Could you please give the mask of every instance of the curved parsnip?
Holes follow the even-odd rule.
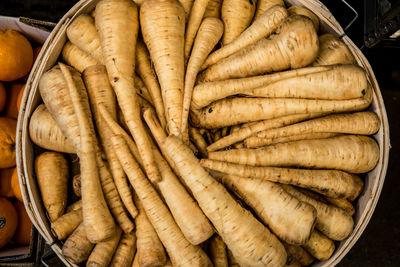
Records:
[[[82,209],[80,208],[81,209],[73,210],[64,214],[57,219],[55,221],[51,222],[51,228],[53,232],[56,236],[58,240],[63,240],[67,238],[81,223],[83,221],[82,214]]]
[[[68,238],[65,242],[62,247],[62,253],[65,258],[74,264],[78,264],[86,260],[89,256],[94,244],[90,242],[86,235],[85,224],[82,222],[73,232]]]
[[[290,7],[287,10],[290,15],[302,15],[307,17],[311,19],[314,25],[316,31],[318,31],[319,27],[319,19],[317,15],[310,10],[306,8],[301,6],[296,6],[294,5]]]
[[[332,255],[335,249],[335,245],[333,241],[322,234],[316,230],[314,230],[311,235],[310,239],[303,246],[312,256],[321,261],[324,261],[329,259]]]
[[[122,234],[121,238],[117,247],[114,254],[110,264],[111,267],[130,267],[133,261],[136,251],[136,240],[137,240],[135,232],[131,232],[133,233],[126,234],[126,233]]]
[[[90,66],[99,64],[100,63],[96,60],[89,54],[82,50],[78,47],[70,42],[67,42],[64,46],[62,52],[62,57],[64,62],[78,70],[78,71],[82,73],[84,69]]]
[[[257,6],[255,14],[254,19],[255,20],[269,9],[273,7],[271,6],[278,5],[284,7],[285,7],[283,0],[258,0],[257,2]]]
[[[89,267],[105,267],[109,266],[115,251],[116,250],[119,243],[122,231],[119,227],[117,227],[116,232],[110,239],[96,244],[87,261],[86,266]]]
[[[214,265],[214,267],[227,267],[229,266],[226,248],[226,246],[220,236],[216,235],[210,239],[209,245],[209,249],[211,258]]]
[[[319,36],[319,42],[320,46],[319,53],[312,66],[317,66],[339,64],[356,64],[357,62],[352,53],[344,42],[335,36],[329,33]]]

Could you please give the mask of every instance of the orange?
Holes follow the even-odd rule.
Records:
[[[28,245],[30,242],[31,233],[32,227],[32,223],[26,211],[23,203],[19,201],[17,201],[14,205],[17,211],[18,215],[18,225],[13,238],[15,242],[21,245]]]
[[[12,83],[7,86],[7,101],[4,116],[16,119],[18,118],[18,111],[19,111],[17,107],[18,97],[19,92],[24,89],[25,84],[23,83]]]
[[[0,117],[0,168],[8,168],[16,166],[16,152],[15,154],[16,146],[16,129],[17,121],[13,119],[2,117]]]
[[[26,85],[23,85],[23,86],[19,91],[17,98],[17,104],[16,102],[18,112],[19,112],[22,99],[22,98]]]
[[[22,194],[21,191],[18,178],[18,173],[16,168],[14,168],[14,170],[12,174],[11,181],[11,185],[12,191],[14,195],[18,200],[23,202]]]
[[[23,77],[29,72],[32,66],[33,62],[33,52],[32,47],[29,41],[21,34],[16,31],[12,30],[6,30],[4,31],[0,31],[0,81],[13,81]]]
[[[0,81],[0,112],[2,111],[6,103],[6,90],[3,84]]]
[[[18,216],[17,212],[15,208],[11,203],[11,202],[4,198],[0,198],[0,248],[7,244],[11,239],[16,231],[18,223]]]
[[[13,173],[16,168],[8,168],[4,169],[0,169],[0,196],[2,197],[6,197],[10,198],[15,196],[14,195],[11,184],[12,177]]]

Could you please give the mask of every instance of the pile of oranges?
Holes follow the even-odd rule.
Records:
[[[11,30],[0,31],[0,248],[11,242],[22,245],[28,245],[30,240],[32,224],[25,210],[18,180],[18,175],[16,166],[15,148],[17,119],[25,85],[34,61],[40,50],[40,47],[33,48],[28,39],[17,31]]]

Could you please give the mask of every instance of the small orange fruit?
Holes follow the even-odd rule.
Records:
[[[32,47],[29,41],[21,34],[16,31],[12,30],[6,30],[4,31],[0,30],[0,81],[13,81],[23,77],[29,72],[32,66],[33,62],[33,52]]]
[[[19,112],[22,99],[22,95],[23,96],[26,85],[23,85],[23,86],[19,91],[17,98],[17,108],[18,112]]]
[[[3,169],[0,169],[0,196],[9,198],[14,197],[14,195],[11,184],[12,177],[13,173],[16,168],[7,168]]]
[[[25,209],[25,207],[23,203],[19,201],[17,201],[14,205],[17,211],[18,215],[18,225],[13,238],[15,242],[21,245],[28,245],[30,242],[31,233],[32,227],[32,223]]]
[[[16,128],[17,122],[16,120],[4,117],[0,117],[0,168],[7,168],[14,167],[16,164]]]
[[[15,233],[17,228],[18,222],[18,216],[17,212],[15,208],[10,201],[5,198],[0,198],[0,248],[4,246],[11,240]]]
[[[23,202],[22,194],[21,191],[18,178],[18,173],[16,168],[14,168],[14,170],[12,174],[11,181],[11,185],[12,191],[14,195],[19,201]]]
[[[20,91],[24,88],[25,84],[23,83],[12,83],[7,86],[7,101],[4,116],[16,119],[18,118],[18,113],[19,109],[17,108],[18,96]]]
[[[3,84],[0,81],[0,112],[2,111],[5,106],[6,102],[6,90]]]

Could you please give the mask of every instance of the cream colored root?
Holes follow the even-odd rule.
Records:
[[[304,7],[300,6],[292,6],[288,8],[288,11],[289,15],[302,15],[307,17],[311,19],[314,25],[316,31],[318,32],[319,26],[319,19],[317,15],[315,13],[308,9]]]
[[[229,266],[225,243],[222,240],[220,236],[216,235],[210,240],[209,248],[211,256],[211,259],[214,265],[214,267],[227,267]]]
[[[157,114],[159,120],[165,130],[166,125],[166,121],[165,114],[163,99],[162,99],[160,86],[159,84],[150,60],[150,56],[146,47],[142,40],[138,40],[136,50],[136,70],[138,74],[142,79],[150,94],[154,104]]]
[[[133,232],[128,234],[124,233],[122,235],[113,257],[110,264],[110,267],[130,267],[133,261],[136,251],[136,240],[137,240],[135,231]]]
[[[327,33],[319,36],[319,42],[320,46],[319,53],[312,66],[318,66],[338,64],[357,64],[356,60],[352,53],[344,42],[337,37],[331,34]]]
[[[68,213],[68,212],[80,209],[82,209],[82,201],[81,199],[77,201],[67,207],[66,213]]]
[[[68,238],[65,242],[62,247],[62,253],[65,258],[69,261],[75,264],[79,264],[86,260],[89,256],[94,244],[90,242],[87,236],[86,228],[83,221],[73,232]]]
[[[82,73],[84,69],[90,66],[99,64],[100,63],[96,60],[89,54],[85,52],[70,42],[67,42],[64,46],[62,52],[62,57],[64,62],[78,70],[78,71]]]
[[[119,243],[122,231],[118,226],[115,233],[110,239],[96,244],[87,261],[86,266],[89,267],[105,267],[109,266],[110,263]]]
[[[258,0],[257,3],[257,8],[255,13],[254,20],[255,20],[269,9],[276,5],[280,6],[285,7],[283,0]]]
[[[203,70],[219,61],[220,60],[229,56],[237,52],[241,49],[250,45],[258,41],[263,38],[265,38],[272,34],[278,27],[281,23],[288,15],[288,14],[285,8],[280,6],[274,6],[257,19],[233,41],[210,54],[207,59],[204,63],[201,68]]]
[[[287,136],[272,138],[267,138],[254,136],[247,138],[244,142],[244,146],[247,148],[254,148],[281,143],[284,143],[294,141],[302,140],[321,139],[333,137],[340,135],[336,133],[305,133],[307,134],[303,134]]]
[[[358,176],[344,172],[335,170],[314,170],[268,167],[258,167],[246,165],[235,164],[221,161],[217,161],[206,159],[201,159],[200,164],[204,167],[213,170],[233,175],[256,178],[284,184],[289,184],[309,189],[329,197],[336,198],[345,198],[353,200],[360,194],[363,188],[363,182]]]
[[[333,241],[322,234],[316,230],[314,230],[311,235],[310,239],[303,246],[303,248],[307,250],[312,256],[321,261],[324,261],[329,259],[332,255],[335,249],[335,245]]]
[[[237,38],[250,24],[253,18],[255,12],[256,6],[256,1],[240,0],[225,0],[222,2],[221,13],[221,17],[224,24],[225,29],[222,41],[223,45],[227,45]]]
[[[197,246],[192,245],[186,240],[178,226],[175,222],[167,207],[163,202],[160,197],[142,172],[139,166],[131,154],[123,138],[117,135],[112,138],[114,148],[125,171],[130,179],[137,195],[140,200],[149,219],[152,224],[172,261],[174,266],[211,266],[211,262],[203,251]]]
[[[288,254],[288,262],[298,262],[302,265],[300,266],[307,266],[311,264],[315,259],[304,249],[300,246],[292,245],[284,243],[283,243]]]
[[[235,257],[242,266],[282,266],[286,261],[286,253],[282,245],[275,236],[246,210],[239,205],[223,186],[210,176],[206,170],[201,167],[198,160],[192,153],[189,147],[183,144],[181,140],[174,136],[170,136],[161,143],[163,153],[172,159],[179,170],[180,176],[189,188],[203,211],[213,224],[223,240],[232,251]]]
[[[207,148],[207,144],[204,139],[202,135],[199,133],[198,129],[193,127],[189,127],[189,134],[190,138],[198,149],[200,153],[200,154],[203,158],[207,158],[208,156]]]
[[[181,4],[184,10],[185,14],[186,21],[188,20],[189,16],[190,15],[194,0],[178,0]]]
[[[141,78],[135,74],[134,76],[135,84],[135,88],[138,95],[144,99],[150,104],[154,107],[154,103],[152,98],[147,88]]]
[[[80,49],[88,54],[99,63],[103,63],[103,57],[98,33],[93,19],[90,15],[82,14],[71,22],[66,31],[69,40]]]
[[[353,216],[355,213],[355,209],[353,205],[348,200],[343,198],[339,198],[325,197],[326,200],[331,204],[335,206],[344,210],[348,215]]]
[[[52,230],[55,234],[58,240],[63,240],[67,238],[81,223],[83,219],[82,216],[82,209],[78,209],[66,213],[51,223],[51,228]]]
[[[209,0],[209,1],[208,5],[204,14],[204,17],[211,17],[220,18],[221,16],[221,14],[222,0]]]
[[[256,123],[247,127],[243,127],[239,128],[235,131],[231,131],[230,135],[228,135],[215,142],[207,147],[207,151],[211,152],[227,147],[238,142],[242,141],[258,132],[281,127],[295,123],[301,121],[321,116],[321,113],[308,113],[302,114],[289,115],[273,119],[265,120]]]
[[[223,24],[219,19],[215,18],[205,18],[200,26],[194,42],[192,53],[191,53],[186,71],[184,90],[183,102],[182,121],[181,130],[182,134],[187,131],[189,111],[190,107],[193,89],[195,84],[196,78],[201,66],[208,55],[215,46],[221,37],[223,32]],[[196,6],[197,0],[195,3],[195,8]]]

